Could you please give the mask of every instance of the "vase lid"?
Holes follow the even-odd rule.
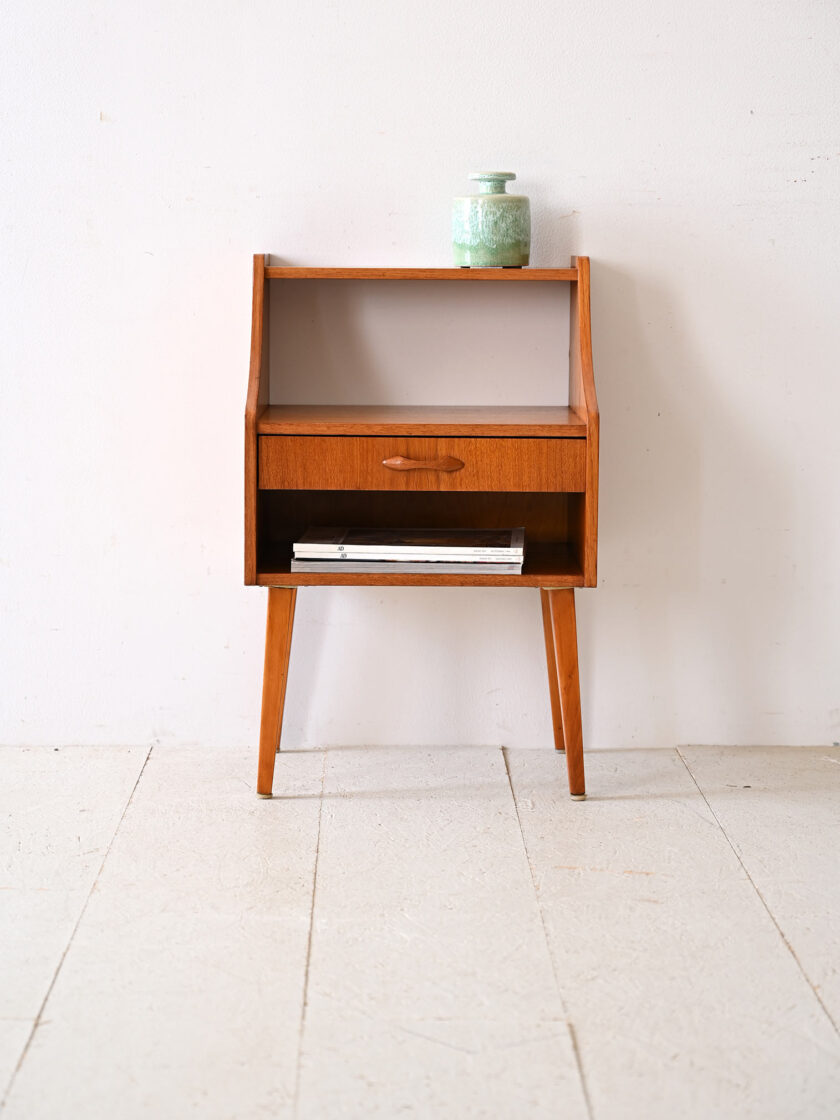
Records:
[[[489,171],[491,172],[471,172],[467,175],[470,180],[481,181],[511,181],[516,179],[516,174],[511,172]]]

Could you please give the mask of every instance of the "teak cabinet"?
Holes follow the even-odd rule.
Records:
[[[245,420],[245,583],[269,587],[257,792],[271,797],[275,758],[279,747],[297,587],[320,585],[481,586],[540,588],[555,748],[566,753],[570,793],[576,799],[585,797],[574,588],[596,585],[599,421],[591,352],[589,259],[581,256],[563,269],[342,269],[273,267],[261,254],[254,257],[251,357]],[[269,298],[283,299],[292,286],[319,281],[485,285],[569,285],[570,293],[568,406],[353,405],[287,404],[271,398]],[[522,574],[291,573],[291,545],[309,525],[359,525],[368,527],[491,528],[525,526],[525,562]]]

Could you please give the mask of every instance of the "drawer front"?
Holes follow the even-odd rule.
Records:
[[[552,491],[579,492],[585,489],[585,439],[561,438],[472,438],[317,436],[262,436],[259,440],[259,488],[268,489],[472,491]]]

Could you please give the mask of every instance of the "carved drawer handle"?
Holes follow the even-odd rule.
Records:
[[[418,460],[400,456],[395,456],[382,461],[382,465],[390,470],[401,471],[424,469],[451,472],[463,469],[465,462],[450,456],[432,460]]]

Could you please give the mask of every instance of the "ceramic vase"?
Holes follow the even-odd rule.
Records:
[[[528,197],[506,194],[506,183],[517,178],[513,172],[477,172],[469,174],[469,179],[479,182],[479,194],[453,199],[452,232],[454,264],[461,267],[521,267],[529,264],[530,242],[530,206]]]

